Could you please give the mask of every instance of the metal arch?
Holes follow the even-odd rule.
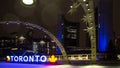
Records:
[[[96,28],[95,21],[94,17],[95,19],[94,15],[94,0],[88,0],[89,4],[89,8],[92,10],[88,10],[85,2],[82,1],[84,0],[77,0],[82,3],[81,4],[81,5],[84,10],[85,14],[93,13],[92,15],[93,21],[91,22],[90,21],[89,25],[90,26],[94,27],[93,28],[93,30],[91,30],[91,35],[89,31],[91,43],[91,58],[93,62],[93,64],[96,60],[96,53],[97,55],[96,50],[96,30],[95,26]],[[93,23],[91,24],[90,24],[90,23]]]
[[[96,44],[96,24],[95,24],[95,16],[94,16],[94,0],[78,0],[76,3],[73,3],[71,10],[68,11],[68,13],[73,13],[75,11],[75,9],[77,9],[80,5],[83,9],[85,13],[85,16],[83,18],[86,17],[87,20],[87,16],[89,15],[89,18],[91,18],[91,20],[86,21],[88,23],[87,31],[88,31],[90,38],[90,41],[91,41],[91,58],[94,63],[96,61],[96,54],[98,54],[96,53],[96,46],[97,44]],[[89,29],[89,28],[91,28]],[[88,30],[89,30],[89,31]]]
[[[44,28],[38,25],[26,22],[16,21],[2,21],[4,22],[0,22],[0,24],[20,24],[33,27],[33,28],[37,28],[37,29],[42,31],[48,35],[54,42],[55,40],[55,42],[60,49],[63,56],[63,58],[67,64],[68,62],[67,54],[63,46],[53,34]]]

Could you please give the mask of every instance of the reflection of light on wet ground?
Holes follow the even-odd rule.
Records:
[[[85,66],[81,67],[83,68],[107,68],[105,66],[93,65],[87,65]]]
[[[76,65],[78,66],[72,65],[50,65],[36,64],[27,64],[13,63],[0,63],[0,68],[120,68],[120,66],[107,66],[93,65]]]
[[[84,66],[81,65],[79,66],[67,65],[59,65],[57,66],[49,66],[49,68],[105,68],[105,66],[92,65],[88,65]]]
[[[72,66],[70,65],[57,65],[53,66],[54,65],[48,67],[51,68],[72,68]]]

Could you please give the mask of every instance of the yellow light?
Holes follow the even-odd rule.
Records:
[[[89,6],[89,4],[86,4],[86,6]]]
[[[73,8],[73,6],[70,6],[70,8]]]
[[[82,0],[85,2],[87,0]]]
[[[88,7],[88,12],[90,10]]]
[[[53,63],[57,61],[57,57],[54,56],[56,55],[53,55],[49,57],[48,60],[52,63]]]
[[[34,0],[22,0],[22,2],[26,5],[32,5],[34,2]]]
[[[6,58],[7,63],[8,62],[10,61],[10,57],[8,55]]]

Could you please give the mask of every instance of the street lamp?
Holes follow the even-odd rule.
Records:
[[[22,0],[22,3],[26,5],[33,5],[35,1],[36,0]]]
[[[41,40],[39,43],[42,45],[46,44],[45,43],[45,41]]]
[[[46,51],[45,44],[47,43],[43,40],[42,40],[38,43],[40,44],[41,52],[41,53],[45,53]]]
[[[86,0],[82,0],[85,2],[86,2]]]
[[[23,43],[25,39],[25,37],[24,36],[20,36],[19,40],[20,40],[21,43]]]

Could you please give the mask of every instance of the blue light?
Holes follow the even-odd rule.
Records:
[[[47,58],[45,55],[39,56],[41,55],[33,55],[31,56],[8,56],[10,57],[10,61],[8,62],[47,62],[48,59]]]
[[[59,47],[57,45],[57,53],[60,54],[61,54],[61,51]]]
[[[107,46],[107,39],[108,41],[107,36],[110,36],[106,34],[108,33],[106,33],[107,27],[105,25],[104,20],[103,22],[102,17],[100,17],[99,20],[100,25],[99,32],[99,44],[98,48],[99,52],[105,52],[107,49],[106,50]]]
[[[98,45],[98,51],[101,52],[107,52],[107,47],[109,47],[109,45],[108,45],[110,41],[112,38],[112,28],[110,24],[110,21],[107,21],[106,16],[105,15],[101,15],[99,18],[99,22],[100,26],[99,31],[99,35],[98,39],[99,45],[98,43],[99,47]]]
[[[62,43],[62,22],[63,24],[62,16],[60,16],[58,26],[58,35],[57,33],[58,37],[57,35],[59,41]],[[57,53],[60,54],[61,54],[60,48],[57,46]]]
[[[98,43],[99,47],[98,45],[98,51],[101,52],[106,52],[109,50],[106,48],[109,48],[109,44],[110,42],[113,38],[113,12],[110,10],[114,9],[110,7],[112,7],[112,0],[111,1],[107,0],[100,0],[98,3],[98,15],[99,13],[98,21],[100,25],[100,27],[98,30],[99,33],[98,34],[99,37],[98,38],[99,45]]]
[[[61,43],[62,41],[62,21],[60,17],[60,21],[58,25],[58,39]]]
[[[100,34],[99,40],[100,38],[99,42],[100,40],[99,45],[99,51],[101,52],[105,52],[107,47],[107,39],[105,35]]]

